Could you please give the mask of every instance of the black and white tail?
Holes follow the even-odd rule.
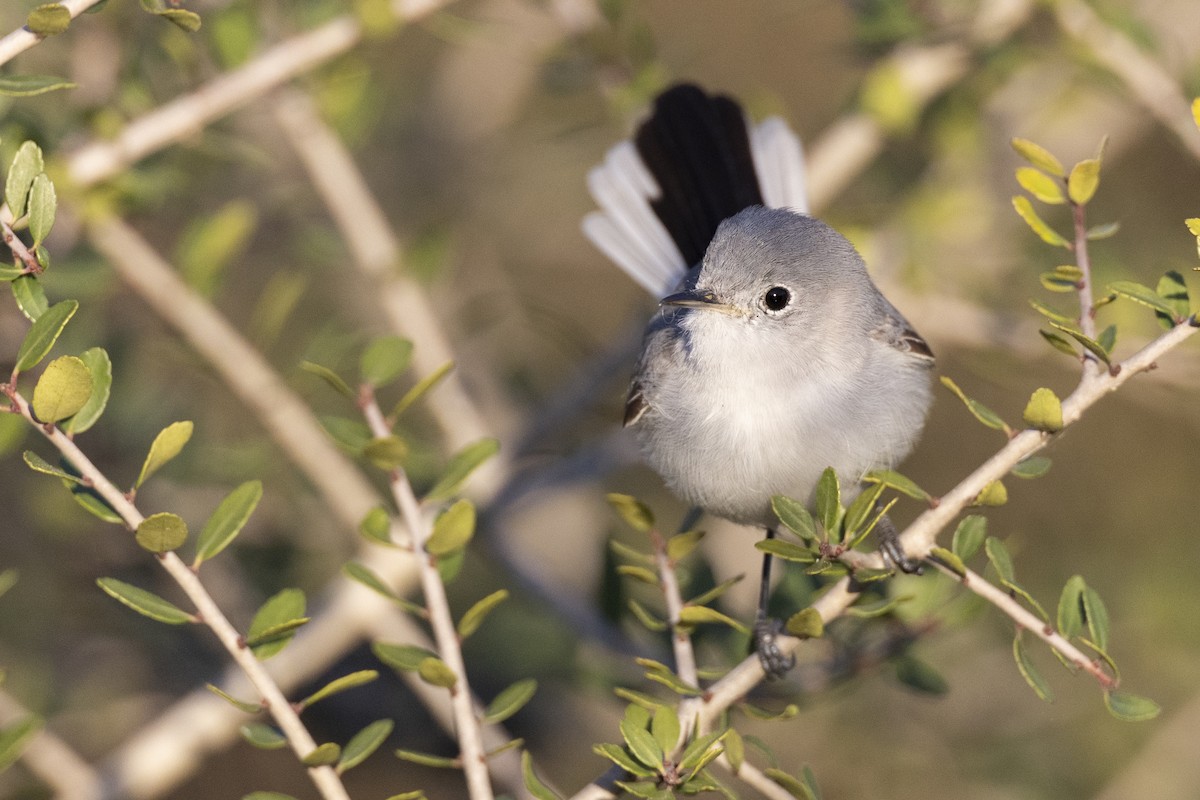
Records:
[[[808,213],[802,152],[799,140],[783,120],[774,116],[754,126],[736,101],[724,96],[710,95],[692,84],[681,84],[659,95],[652,114],[638,129],[633,139],[618,143],[588,175],[589,191],[601,209],[585,216],[582,229],[590,240],[640,285],[659,298],[673,291],[690,267],[699,263],[720,222],[750,205],[766,205]]]

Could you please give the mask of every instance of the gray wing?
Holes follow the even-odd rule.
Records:
[[[873,337],[900,351],[927,362],[932,366],[935,357],[928,343],[890,302],[883,298],[884,307],[878,323],[872,331]]]

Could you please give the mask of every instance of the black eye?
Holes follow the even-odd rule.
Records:
[[[777,286],[769,289],[764,296],[763,301],[764,307],[769,311],[777,312],[782,310],[787,307],[791,300],[791,294],[789,290],[781,286]]]

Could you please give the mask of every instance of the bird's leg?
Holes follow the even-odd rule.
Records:
[[[920,561],[909,558],[904,551],[899,540],[899,534],[895,526],[885,513],[879,518],[877,525],[880,553],[885,563],[906,574],[922,574],[922,567]],[[877,503],[877,510],[881,510],[882,505]]]
[[[772,557],[769,553],[764,553],[762,565],[760,591],[753,632],[752,643],[753,650],[757,655],[768,678],[775,679],[782,677],[794,666],[796,660],[794,654],[784,654],[779,647],[778,638],[783,631],[783,624],[781,620],[768,617],[767,610],[770,588],[770,580]],[[766,531],[767,540],[775,537],[775,530],[769,527]]]

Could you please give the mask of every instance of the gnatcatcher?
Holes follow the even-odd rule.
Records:
[[[589,188],[600,209],[583,220],[587,237],[660,301],[660,310],[650,322],[627,399],[624,422],[634,433],[648,462],[680,497],[709,513],[774,533],[771,497],[780,494],[810,502],[821,473],[832,465],[847,493],[854,493],[868,470],[890,468],[908,454],[922,430],[931,398],[932,353],[926,342],[873,284],[855,247],[826,224],[808,215],[800,141],[780,118],[753,125],[735,101],[685,84],[664,91],[632,140],[617,144],[589,175]],[[755,632],[755,647],[769,673],[782,674],[795,660],[782,657],[774,640],[781,626],[765,617],[770,562],[766,557]]]

